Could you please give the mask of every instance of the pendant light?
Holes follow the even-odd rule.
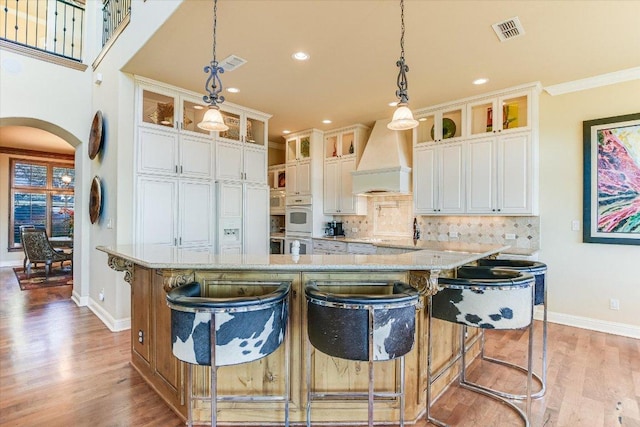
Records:
[[[201,122],[197,124],[200,129],[211,131],[225,131],[230,128],[225,124],[218,104],[224,103],[225,97],[219,94],[223,88],[219,74],[224,73],[224,69],[218,65],[216,57],[216,40],[217,18],[217,0],[214,0],[213,29],[213,58],[209,65],[204,67],[204,72],[209,74],[205,84],[205,89],[209,95],[204,95],[203,100],[210,105]]]
[[[398,89],[395,93],[399,100],[396,111],[394,113],[392,121],[386,126],[392,130],[405,130],[414,128],[418,125],[418,121],[414,120],[411,110],[407,107],[409,98],[407,91],[408,86],[406,74],[409,70],[405,63],[404,52],[404,34],[405,30],[404,19],[404,0],[400,0],[401,14],[401,37],[400,42],[401,50],[400,59],[395,63],[399,68],[399,72],[397,80]]]

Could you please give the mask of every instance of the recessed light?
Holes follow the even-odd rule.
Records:
[[[484,84],[488,82],[488,79],[486,78],[480,78],[473,81],[474,86],[475,85],[480,85]]]
[[[201,110],[205,108],[204,107],[200,105],[194,105],[193,108],[197,110]]]
[[[328,119],[326,119],[321,121],[323,122],[321,123],[328,124],[332,123],[332,121]]]
[[[240,90],[237,88],[233,87],[229,87],[228,89],[227,87],[227,91],[231,93],[238,93]]]
[[[309,59],[310,57],[310,55],[304,52],[300,51],[295,53],[292,56],[293,59],[300,61],[304,61]]]
[[[396,101],[388,103],[389,106],[392,107],[396,107],[398,103],[399,102]]]
[[[292,132],[289,130],[283,130],[283,134],[288,134]]]

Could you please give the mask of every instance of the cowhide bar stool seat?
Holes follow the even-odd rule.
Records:
[[[533,320],[534,279],[532,275],[515,271],[495,268],[467,267],[458,270],[458,278],[438,278],[439,291],[428,298],[429,323],[433,318],[462,325],[460,329],[460,359],[461,363],[459,381],[460,386],[499,401],[507,405],[517,413],[528,427],[531,411]],[[466,346],[465,339],[467,327],[486,329],[528,329],[528,358],[526,388],[526,412],[512,402],[488,389],[476,385],[466,380]],[[427,343],[428,347],[427,378],[427,421],[440,426],[447,425],[431,416],[431,408],[432,404],[431,387],[433,383],[443,372],[433,374],[431,365],[432,343],[431,327],[429,327]],[[465,278],[460,278],[460,271],[464,269]]]
[[[419,292],[403,282],[368,282],[348,283],[312,281],[305,284],[305,293],[307,301],[307,358],[306,362],[307,390],[307,426],[311,426],[311,404],[313,400],[358,399],[368,398],[368,425],[373,427],[373,414],[374,398],[399,398],[399,425],[404,426],[404,357],[413,347],[415,340],[415,329],[416,307],[419,301]],[[354,391],[334,392],[315,392],[311,380],[311,345],[321,352],[333,357],[356,361],[368,361],[368,393]],[[391,360],[400,358],[399,391],[383,392],[374,392],[374,362]],[[363,294],[357,292],[364,287],[370,290],[375,287],[377,293]],[[331,287],[340,289],[343,293],[330,293]],[[344,293],[347,288],[349,293]]]
[[[542,357],[541,377],[534,372],[533,377],[540,385],[539,391],[532,394],[532,398],[538,398],[544,396],[546,389],[547,359],[547,301],[546,274],[547,268],[546,264],[537,261],[521,260],[487,259],[482,259],[477,261],[478,266],[489,268],[502,268],[531,274],[535,277],[534,304],[536,306],[543,305]],[[484,352],[484,334],[482,334],[481,357],[490,362],[497,363],[526,372],[525,368],[503,360],[486,356]],[[493,390],[496,394],[512,399],[523,399],[527,396]],[[466,277],[465,269],[460,269],[458,273],[458,277]]]
[[[291,282],[220,281],[220,284],[242,287],[243,292],[252,296],[206,297],[200,283],[190,283],[171,290],[167,295],[167,302],[171,310],[172,351],[175,357],[191,365],[211,366],[210,396],[193,396],[192,366],[188,370],[188,425],[193,426],[193,402],[197,400],[210,400],[211,408],[211,426],[217,426],[217,401],[245,401],[272,400],[284,402],[285,426],[289,426],[289,359],[290,355],[288,326],[289,320],[288,311]],[[284,369],[284,396],[217,396],[217,367],[251,362],[269,355],[278,349],[285,342]],[[218,286],[210,281],[206,286]]]

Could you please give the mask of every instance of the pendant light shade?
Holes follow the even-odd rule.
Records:
[[[213,17],[213,37],[212,54],[213,58],[208,66],[204,66],[204,72],[209,74],[205,84],[205,90],[209,93],[203,97],[204,101],[209,104],[209,108],[205,114],[202,121],[197,124],[198,128],[210,131],[227,131],[229,128],[225,123],[218,104],[224,103],[225,99],[221,94],[223,88],[220,75],[224,73],[224,69],[219,66],[216,57],[216,46],[217,14],[217,0],[214,0]]]
[[[230,128],[224,123],[223,117],[218,107],[209,107],[204,116],[202,121],[196,125],[203,130],[214,131],[225,131]]]
[[[404,19],[404,0],[400,0],[401,12],[401,38],[400,42],[401,48],[401,52],[400,59],[395,63],[399,69],[399,73],[397,79],[398,90],[396,91],[396,95],[399,100],[396,111],[394,113],[392,121],[386,125],[390,130],[405,130],[414,128],[418,126],[418,121],[414,119],[411,110],[407,107],[409,98],[407,90],[408,84],[406,74],[409,70],[405,62],[404,53],[404,34],[405,30]]]
[[[394,113],[392,121],[388,123],[387,127],[392,130],[404,130],[411,129],[418,126],[418,121],[414,119],[411,110],[405,105],[398,105],[398,107]]]

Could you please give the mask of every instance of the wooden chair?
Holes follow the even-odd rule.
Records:
[[[72,262],[73,254],[69,253],[60,252],[54,249],[49,241],[45,230],[34,228],[26,228],[21,228],[21,238],[23,247],[25,254],[24,266],[29,276],[31,272],[31,266],[40,263],[45,263],[45,276],[47,280],[50,270],[53,263],[60,262],[60,268],[66,260]]]

